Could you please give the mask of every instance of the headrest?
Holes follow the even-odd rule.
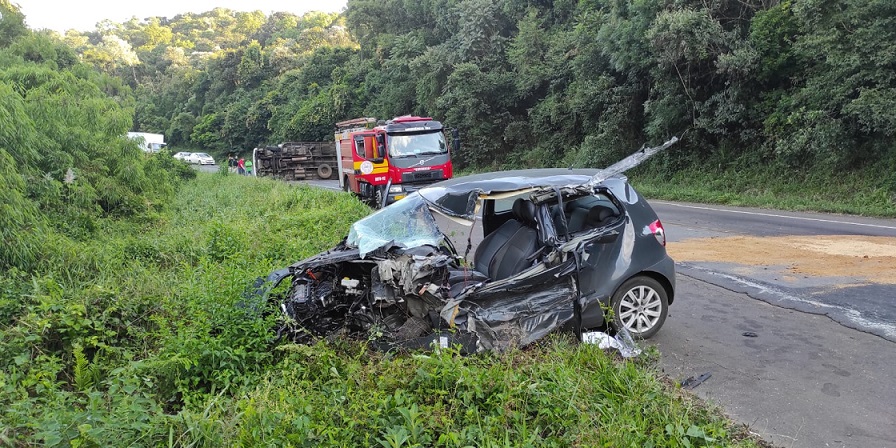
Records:
[[[596,205],[591,208],[588,212],[586,219],[586,223],[591,226],[597,226],[603,224],[605,220],[611,217],[615,214],[613,210],[607,206]]]
[[[535,205],[531,201],[521,198],[519,198],[514,201],[512,211],[515,218],[520,221],[527,224],[531,224],[535,222]]]

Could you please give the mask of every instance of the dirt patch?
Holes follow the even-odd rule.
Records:
[[[834,235],[823,236],[752,237],[748,236],[719,237],[690,239],[669,243],[667,250],[676,261],[705,262],[723,262],[759,266],[783,266],[789,274],[828,277],[847,277],[862,278],[878,284],[896,284],[896,237],[879,237]]]

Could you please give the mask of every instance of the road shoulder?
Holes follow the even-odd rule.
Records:
[[[713,376],[693,390],[699,397],[721,406],[734,420],[748,425],[763,438],[777,445],[789,447],[896,447],[896,409],[896,378],[892,374],[896,369],[896,344],[876,336],[844,327],[826,317],[778,307],[688,276],[679,275],[677,299],[670,309],[670,315],[663,330],[651,341],[662,352],[661,363],[666,374],[677,380],[710,372]]]

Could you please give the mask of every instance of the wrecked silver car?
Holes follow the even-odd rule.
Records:
[[[619,173],[675,142],[675,138],[660,147],[643,150],[604,170],[542,169],[488,173],[452,179],[427,187],[353,224],[347,238],[334,248],[268,275],[263,295],[277,303],[283,315],[278,333],[301,343],[334,336],[368,339],[384,347],[415,347],[461,345],[464,351],[502,350],[512,346],[525,346],[558,329],[574,330],[579,336],[588,329],[625,327],[635,338],[650,338],[662,327],[675,294],[674,263],[666,252],[663,225],[647,203]]]

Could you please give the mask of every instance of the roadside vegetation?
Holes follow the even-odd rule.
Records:
[[[722,169],[705,167],[684,169],[672,172],[662,168],[662,161],[648,161],[646,166],[637,168],[628,174],[632,182],[641,193],[650,198],[700,203],[719,204],[799,211],[809,211],[895,218],[896,212],[896,164],[891,169],[883,166],[857,171],[844,171],[839,173],[805,172],[780,168],[767,168],[754,166]]]
[[[381,353],[368,349],[363,341],[323,341],[309,347],[274,341],[272,320],[241,306],[241,297],[255,277],[332,246],[342,238],[350,224],[370,210],[348,194],[291,186],[278,182],[217,173],[181,183],[168,208],[148,218],[101,218],[92,236],[69,242],[66,259],[31,270],[9,268],[0,283],[3,327],[0,349],[0,403],[5,410],[0,419],[0,444],[11,445],[127,446],[132,445],[221,446],[508,446],[578,445],[591,446],[755,446],[729,421],[661,379],[655,367],[656,355],[625,362],[592,346],[577,345],[568,337],[557,336],[526,350],[463,357],[448,349],[439,353]]]

